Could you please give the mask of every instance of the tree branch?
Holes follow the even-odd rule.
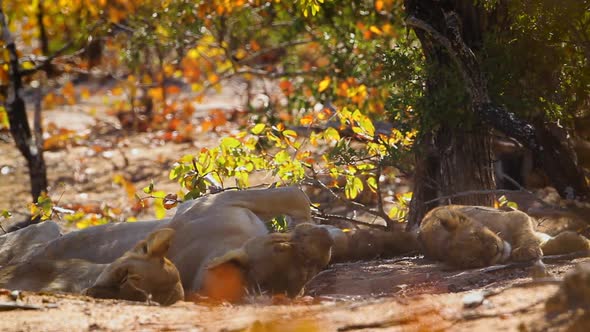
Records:
[[[375,224],[369,223],[351,218],[344,216],[326,213],[320,210],[321,211],[312,211],[312,215],[316,218],[322,220],[331,220],[331,219],[347,221],[355,224],[383,230],[387,230],[387,227],[382,225]]]
[[[395,225],[399,224],[397,220],[391,219],[382,209],[381,211],[372,209],[363,204],[350,200],[343,198],[335,192],[324,183],[317,178],[317,175],[313,167],[310,167],[312,172],[313,176],[310,180],[312,180],[312,185],[317,185],[336,199],[342,202],[351,208],[360,210],[372,215],[380,218],[384,220],[388,226],[389,229],[393,227],[389,225]]]

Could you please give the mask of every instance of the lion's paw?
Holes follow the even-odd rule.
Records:
[[[528,247],[519,247],[514,249],[511,254],[511,259],[514,261],[526,261],[540,259],[542,256],[542,252],[539,246],[530,246]]]

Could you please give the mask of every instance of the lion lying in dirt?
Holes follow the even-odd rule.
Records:
[[[424,218],[420,226],[418,238],[427,256],[447,263],[454,266],[464,268],[488,266],[505,262],[509,260],[518,261],[525,261],[541,259],[542,255],[557,255],[590,249],[590,242],[585,238],[572,231],[561,232],[554,237],[534,231],[533,219],[523,212],[517,211],[502,211],[488,207],[451,205],[434,208]]]
[[[141,241],[131,250],[127,252],[110,264],[98,264],[79,259],[56,260],[36,259],[26,262],[13,264],[5,266],[0,269],[0,287],[4,288],[37,291],[57,291],[79,293],[84,293],[92,297],[121,299],[137,301],[145,301],[151,298],[162,305],[169,305],[185,298],[177,268],[165,257],[174,234],[174,229],[164,228],[151,233],[146,239]]]
[[[227,262],[239,267],[239,271],[246,276],[244,288],[265,290],[275,292],[286,292],[290,295],[296,295],[304,284],[324,266],[324,257],[329,254],[331,245],[325,245],[330,241],[326,230],[304,227],[287,235],[269,234],[264,222],[275,216],[284,215],[290,216],[295,223],[311,222],[310,200],[303,191],[293,186],[258,190],[228,191],[203,197],[181,204],[172,220],[112,224],[99,226],[67,234],[51,241],[32,258],[58,260],[77,258],[98,263],[110,263],[125,253],[136,242],[153,230],[162,227],[174,229],[176,234],[170,245],[168,256],[179,270],[183,286],[187,293],[200,292],[213,261],[218,265],[225,257]],[[238,256],[234,250],[241,250]]]

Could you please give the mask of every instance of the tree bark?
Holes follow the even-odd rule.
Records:
[[[436,206],[436,202],[432,202],[437,196],[440,190],[439,186],[438,177],[440,166],[438,155],[434,149],[434,144],[431,133],[427,133],[420,138],[416,143],[414,178],[414,182],[413,193],[409,208],[408,221],[406,230],[413,231],[419,226],[419,222],[428,211]]]
[[[483,128],[469,132],[448,127],[443,125],[437,132],[437,146],[440,152],[440,176],[441,192],[443,196],[447,196],[466,191],[482,189],[492,189],[496,187],[492,165],[493,159],[491,145],[491,136],[489,130]],[[492,194],[482,194],[454,197],[439,202],[439,204],[480,205],[492,206],[496,197]]]
[[[452,125],[448,123],[441,123],[430,132],[421,133],[423,137],[432,136],[431,150],[433,155],[421,161],[424,155],[423,148],[418,150],[416,154],[417,161],[412,200],[410,204],[410,211],[408,219],[408,229],[416,229],[426,212],[437,205],[436,197],[450,195],[461,192],[478,189],[495,189],[495,182],[492,165],[491,136],[488,128],[476,124],[476,130],[470,129],[468,125]],[[447,83],[441,80],[438,73],[443,70],[453,70],[453,60],[449,55],[445,47],[423,29],[413,28],[421,43],[425,57],[431,69],[427,78],[426,89],[426,99],[441,94],[436,92],[445,87]],[[446,24],[444,12],[439,2],[406,0],[406,10],[410,17],[419,17],[430,24],[438,31],[446,31]],[[464,30],[470,33],[469,38],[473,44],[481,43],[481,34],[477,12],[468,6],[464,10],[466,17],[465,21],[469,24]],[[464,196],[448,199],[441,203],[450,204],[492,205],[495,198],[491,193],[480,195]],[[437,190],[428,189],[427,178],[436,183]],[[473,109],[473,101],[470,106],[465,106]]]
[[[8,28],[5,16],[2,7],[2,3],[0,0],[0,24],[3,30],[3,39],[9,54],[10,60],[10,82],[7,95],[6,105],[9,121],[11,134],[15,141],[16,146],[27,161],[30,178],[31,191],[33,202],[36,202],[41,193],[47,190],[47,181],[45,164],[42,153],[42,145],[32,136],[27,117],[25,103],[22,97],[23,84],[22,83],[22,75],[20,70],[15,42]]]

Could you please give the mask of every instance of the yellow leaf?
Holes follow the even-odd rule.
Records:
[[[195,60],[199,58],[200,56],[198,50],[193,48],[194,49],[190,49],[187,53],[187,56],[190,58]]]
[[[251,130],[252,134],[257,135],[261,133],[266,127],[266,125],[262,123],[257,123]]]
[[[309,125],[313,123],[313,115],[310,114],[305,116],[300,119],[300,124],[304,126]]]
[[[162,219],[164,218],[166,214],[166,210],[164,207],[162,198],[158,198],[154,200],[154,205],[153,203],[154,209],[154,211],[157,219]]]
[[[358,177],[354,176],[350,177],[348,177],[347,180],[345,187],[345,194],[348,199],[355,199],[360,192],[364,189],[364,186],[362,182]]]
[[[332,127],[328,127],[324,132],[324,138],[329,141],[329,140],[336,141],[340,140],[340,136],[338,132],[335,128]]]
[[[375,177],[369,177],[367,180],[367,184],[371,191],[376,192],[377,190],[377,181]]]
[[[318,92],[322,92],[326,90],[329,86],[331,82],[331,79],[328,77],[327,77],[319,83],[318,88]]]
[[[239,48],[234,55],[236,59],[240,60],[244,58],[248,55],[246,51],[242,48]]]
[[[35,66],[32,62],[28,61],[26,61],[22,63],[22,68],[25,70],[29,70],[35,68]]]
[[[298,136],[296,132],[293,130],[288,129],[283,131],[283,135],[286,137],[290,137],[295,138]]]
[[[370,26],[369,30],[374,33],[381,36],[382,32],[378,27],[374,26]]]

